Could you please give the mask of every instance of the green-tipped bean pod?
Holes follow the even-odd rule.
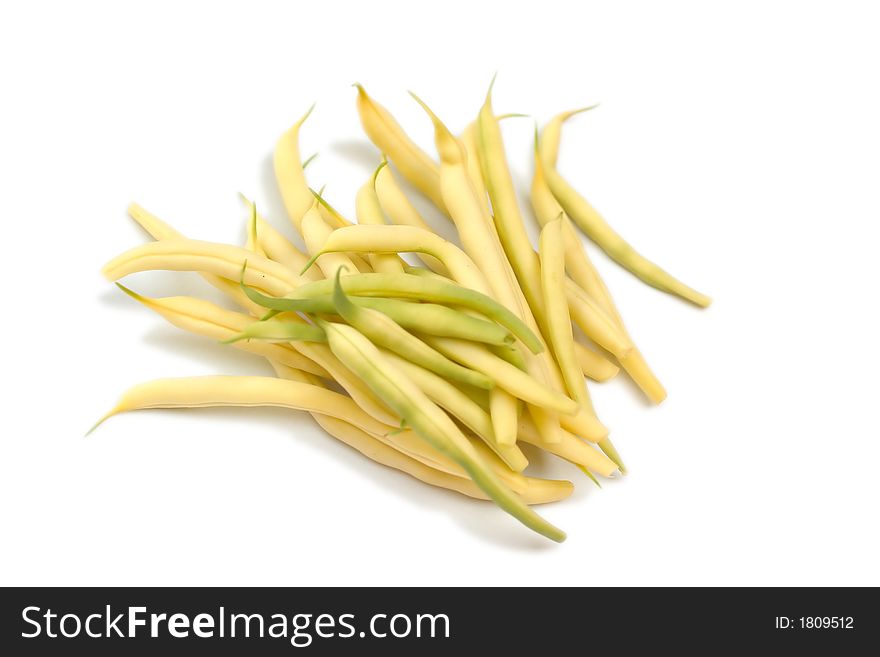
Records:
[[[539,143],[546,181],[553,194],[566,213],[591,240],[601,248],[616,262],[646,283],[658,289],[676,295],[701,307],[707,307],[711,302],[711,298],[689,287],[641,255],[616,232],[611,228],[599,212],[556,171],[556,154],[547,150]],[[572,113],[565,113],[552,120],[545,130],[559,130],[562,123]],[[558,140],[548,139],[547,142],[558,144]]]
[[[440,190],[439,171],[438,164],[411,140],[387,109],[372,99],[360,84],[355,84],[358,92],[357,107],[363,128],[370,140],[378,147],[381,152],[386,154],[410,183],[437,205],[441,210],[445,211],[444,200]]]

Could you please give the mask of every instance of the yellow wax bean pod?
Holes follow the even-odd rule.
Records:
[[[404,375],[387,361],[373,344],[353,327],[321,321],[331,348],[340,360],[356,373],[420,436],[439,451],[451,457],[467,472],[477,485],[493,499],[497,505],[531,529],[555,541],[563,541],[566,535],[533,511],[488,468],[471,443],[461,432],[452,420]]]
[[[314,104],[292,127],[279,138],[274,151],[273,162],[276,180],[285,207],[289,217],[297,231],[301,233],[301,222],[306,212],[311,208],[313,201],[312,195],[306,180],[299,149],[299,130],[314,109]]]
[[[711,302],[711,298],[689,287],[641,255],[610,227],[604,219],[587,200],[576,191],[556,170],[555,152],[545,152],[539,143],[546,181],[556,199],[570,217],[586,235],[609,255],[616,262],[646,283],[660,290],[676,295],[701,307],[707,307]],[[559,130],[567,115],[560,115],[553,119],[548,127],[554,130]],[[547,142],[558,144],[558,140],[548,139]]]
[[[431,200],[440,209],[445,212],[444,200],[440,191],[439,170],[437,163],[412,141],[393,117],[385,108],[371,98],[360,84],[355,84],[358,94],[356,103],[362,126],[369,139],[393,162],[404,177],[417,189]]]
[[[392,224],[409,226],[431,230],[430,227],[397,183],[390,166],[384,166],[379,169],[374,177],[374,188],[382,209]],[[448,270],[442,262],[429,255],[421,253],[417,255],[421,261],[432,270],[444,276],[448,276]]]
[[[520,472],[528,466],[528,461],[520,449],[513,445],[500,445],[496,439],[491,419],[487,413],[466,394],[443,378],[428,370],[407,360],[388,350],[380,349],[381,353],[407,376],[435,403],[461,422],[483,440],[512,471]]]
[[[188,408],[222,406],[273,406],[324,414],[343,420],[355,419],[360,424],[378,433],[388,428],[365,414],[350,398],[318,386],[270,377],[256,376],[200,376],[161,379],[133,386],[125,393],[117,404],[99,423],[112,416],[123,412],[153,408]]]
[[[356,197],[356,213],[359,225],[385,226],[385,218],[375,190],[374,182],[377,171],[358,191]],[[403,273],[403,266],[399,257],[396,253],[392,254],[375,253],[368,256],[373,271],[388,274]],[[384,167],[385,163],[381,163],[380,168]]]
[[[562,441],[549,443],[542,438],[530,417],[524,417],[520,420],[518,440],[531,444],[596,473],[606,477],[612,477],[618,472],[619,468],[617,464],[590,444],[585,442],[568,432],[564,432]]]
[[[333,297],[336,312],[375,344],[384,347],[445,378],[485,389],[493,388],[493,380],[484,374],[462,366],[447,358],[420,339],[409,333],[381,312],[354,304],[345,294],[339,282],[340,272],[337,271]]]
[[[409,226],[369,225],[355,225],[331,231],[320,249],[313,254],[313,259],[323,257],[324,254],[351,252],[362,253],[385,253],[416,252],[427,253],[441,260],[449,270],[454,280],[464,286],[487,295],[490,291],[486,278],[466,253],[450,242],[430,231]]]
[[[332,279],[339,270],[346,271],[350,274],[359,272],[352,260],[346,254],[338,252],[328,252],[322,251],[322,247],[334,232],[325,222],[317,210],[317,204],[305,213],[301,225],[307,250],[312,257],[304,267],[303,271],[307,270],[312,262],[316,262],[324,275],[328,279]]]
[[[449,357],[473,369],[481,372],[494,381],[496,386],[503,388],[513,395],[532,405],[567,415],[575,414],[579,408],[577,402],[537,381],[521,370],[495,355],[483,346],[461,340],[432,336],[423,336],[426,342]]]
[[[582,374],[595,381],[602,382],[609,380],[618,374],[619,368],[607,359],[581,344],[575,341],[575,355]]]
[[[606,287],[586,252],[575,229],[547,185],[544,174],[544,165],[539,151],[537,127],[535,128],[535,138],[534,171],[530,192],[530,196],[535,216],[541,227],[563,214],[563,233],[565,244],[565,267],[568,275],[611,316],[619,319]],[[556,148],[551,149],[555,152]]]
[[[545,225],[541,230],[539,244],[541,281],[548,324],[548,336],[570,396],[581,404],[590,404],[583,375],[575,353],[575,347],[564,287],[564,250],[562,242],[562,222],[560,218]]]
[[[212,303],[198,298],[180,296],[176,297],[154,298],[143,296],[117,283],[118,287],[131,297],[157,313],[174,326],[193,333],[220,341],[226,341],[245,329],[254,320],[250,316],[223,308]],[[238,349],[259,355],[289,367],[298,369],[328,379],[331,375],[321,366],[293,349],[280,345],[261,342],[240,342],[233,345]]]
[[[243,266],[247,263],[244,282],[274,295],[282,295],[299,286],[301,281],[298,275],[279,264],[239,247],[196,240],[180,239],[169,239],[146,244],[127,251],[108,262],[102,270],[107,279],[113,281],[136,272],[155,270],[187,271],[204,272],[232,280],[241,279]]]
[[[540,326],[545,325],[539,262],[525,229],[523,218],[519,209],[515,191],[508,167],[499,125],[492,108],[491,86],[480,111],[477,126],[477,134],[482,174],[491,203],[496,231],[526,299]]]
[[[303,411],[335,418],[354,424],[363,430],[377,436],[387,434],[391,428],[377,421],[362,411],[350,398],[322,387],[291,380],[254,376],[203,376],[158,380],[134,386],[127,391],[115,407],[97,423],[96,427],[110,417],[123,412],[160,408],[189,408],[229,406],[248,407],[271,406]]]
[[[149,234],[156,240],[168,240],[185,239],[184,235],[136,203],[131,203],[128,208],[128,214],[133,219]],[[203,279],[230,298],[241,307],[256,315],[261,314],[261,308],[247,298],[236,281],[211,274],[202,272],[201,275]]]
[[[256,210],[255,204],[243,195],[240,196],[254,216],[255,224],[254,232],[261,249],[268,258],[285,266],[292,272],[300,272],[308,261],[309,258],[259,214]],[[320,280],[321,276],[319,269],[301,273],[301,278],[308,280]]]
[[[564,227],[566,269],[572,278],[617,324],[624,334],[628,336],[621,316],[606,286],[590,260],[579,237],[566,216],[563,221]],[[546,183],[544,172],[544,162],[555,165],[558,151],[561,123],[574,113],[569,112],[561,115],[545,128],[541,140],[544,157],[541,156],[537,131],[535,137],[535,170],[531,190],[532,203],[538,221],[543,225],[557,217],[562,210]],[[652,402],[659,403],[665,399],[666,392],[638,349],[634,349],[619,361],[628,374]]]
[[[500,386],[495,387],[489,392],[489,412],[497,443],[502,446],[511,447],[515,445],[517,432],[516,427],[520,410],[518,399]]]

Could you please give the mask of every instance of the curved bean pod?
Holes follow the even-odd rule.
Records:
[[[364,131],[372,142],[394,163],[405,178],[444,212],[445,208],[444,200],[440,191],[439,170],[438,164],[412,141],[393,117],[385,108],[371,98],[360,84],[356,84],[357,92],[357,108]]]
[[[567,216],[564,220],[564,231],[566,269],[572,278],[616,323],[625,336],[629,336],[620,314],[604,282],[599,275],[588,256],[580,239]],[[556,217],[563,211],[547,185],[544,174],[544,160],[555,164],[557,157],[561,123],[576,112],[568,112],[561,115],[545,128],[541,140],[545,155],[541,157],[537,128],[535,134],[535,168],[531,189],[531,198],[536,217],[542,225]],[[639,349],[634,347],[632,351],[619,361],[627,373],[652,402],[659,403],[665,399],[666,391],[645,360]]]
[[[544,314],[539,262],[525,229],[525,224],[519,208],[514,187],[508,167],[499,125],[493,110],[491,101],[492,85],[480,111],[477,123],[477,136],[480,166],[492,207],[494,222],[498,236],[529,306],[542,327]]]
[[[273,156],[273,163],[276,179],[281,196],[289,217],[297,231],[301,232],[301,226],[302,218],[312,205],[312,196],[306,181],[299,150],[299,130],[314,109],[314,104],[290,129],[281,136],[276,144]]]
[[[194,271],[205,272],[231,280],[237,280],[241,277],[244,264],[248,265],[244,274],[246,283],[263,290],[270,294],[282,295],[299,286],[302,279],[281,265],[240,247],[190,239],[169,239],[142,245],[117,256],[103,267],[102,272],[108,280],[114,281],[133,273],[150,270]]]
[[[562,222],[561,218],[548,223],[542,228],[539,239],[540,269],[542,287],[548,324],[548,336],[570,396],[581,404],[590,404],[582,372],[576,358],[572,328],[564,291],[564,258],[562,242]]]
[[[556,199],[565,210],[568,215],[588,237],[607,253],[613,260],[649,285],[666,292],[676,295],[701,307],[706,307],[711,304],[711,298],[689,287],[641,255],[616,232],[610,227],[598,211],[565,180],[556,170],[554,153],[546,151],[541,146],[541,157],[543,161],[546,181]],[[551,121],[554,130],[561,125],[567,116],[561,115]]]

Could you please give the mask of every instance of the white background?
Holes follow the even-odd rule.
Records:
[[[386,2],[4,3],[0,16],[0,176],[3,222],[3,426],[0,447],[0,584],[274,584],[880,585],[878,525],[878,244],[880,157],[879,43],[872,3]],[[246,215],[236,192],[250,194],[275,224],[287,228],[269,166],[274,140],[315,100],[318,108],[302,134],[302,153],[321,152],[308,174],[346,214],[378,156],[360,132],[350,83],[361,81],[429,149],[430,124],[404,91],[414,89],[455,129],[472,119],[496,69],[495,108],[546,120],[558,111],[600,101],[602,106],[565,127],[560,168],[638,248],[717,301],[703,312],[644,286],[592,249],[635,337],[671,393],[662,407],[649,407],[623,378],[593,389],[598,409],[630,467],[630,476],[599,491],[572,467],[549,466],[578,483],[574,498],[541,511],[570,534],[561,546],[532,535],[492,506],[438,491],[375,464],[317,430],[305,415],[265,410],[136,413],[112,419],[87,439],[83,434],[128,385],[156,377],[224,373],[271,373],[260,360],[182,333],[120,294],[98,274],[106,259],[145,240],[124,210],[135,199],[190,236],[242,242]],[[131,287],[148,294],[211,294],[195,275],[148,274],[130,278]],[[508,153],[522,189],[528,183],[531,121],[505,122]]]

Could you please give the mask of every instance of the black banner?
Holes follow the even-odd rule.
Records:
[[[721,647],[728,650],[828,650],[833,654],[856,654],[880,640],[880,606],[874,589],[761,589],[675,588],[671,589],[425,588],[180,588],[25,588],[0,590],[0,655],[67,654],[72,648],[93,655],[147,654],[188,655],[203,651],[207,654],[351,654],[366,651],[384,654],[440,654],[487,645],[514,654],[624,649],[628,655],[640,647],[715,655]]]

